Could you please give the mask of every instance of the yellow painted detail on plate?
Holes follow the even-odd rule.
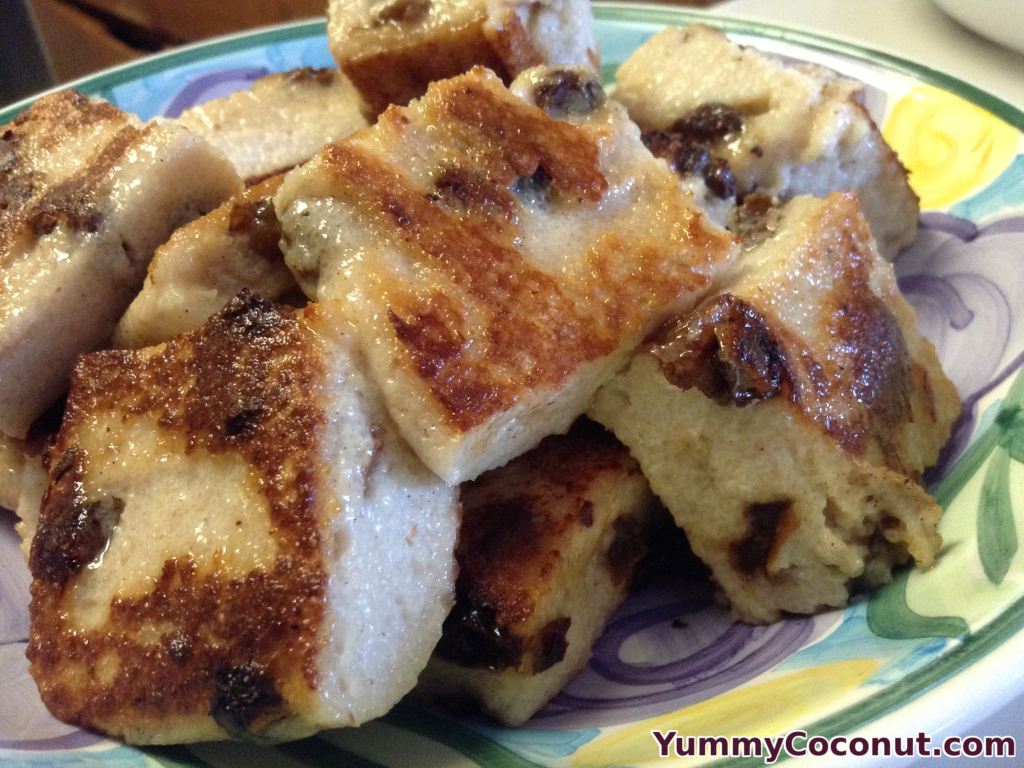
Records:
[[[897,102],[883,130],[883,135],[909,171],[911,186],[920,197],[922,209],[943,208],[965,197],[973,190],[990,182],[1008,167],[1017,152],[1020,136],[1017,130],[980,107],[944,90],[931,86],[920,86],[911,90]]]
[[[876,659],[857,659],[829,664],[801,671],[757,685],[727,693],[669,714],[646,720],[592,741],[572,755],[572,764],[581,768],[587,767],[653,764],[665,764],[658,756],[658,744],[651,734],[652,730],[677,731],[680,736],[769,736],[819,717],[822,710],[866,681],[880,664]]]

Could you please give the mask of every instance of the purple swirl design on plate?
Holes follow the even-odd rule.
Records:
[[[964,408],[937,466],[926,474],[929,481],[940,478],[966,446],[977,425],[979,401],[1024,364],[1024,324],[1020,309],[1024,304],[1024,216],[1011,216],[983,226],[942,213],[927,213],[921,216],[921,228],[916,242],[895,264],[899,287],[917,312],[918,330],[935,345],[944,369],[959,391]]]
[[[163,116],[176,118],[186,109],[213,99],[227,96],[238,90],[250,88],[255,81],[269,74],[270,70],[264,67],[217,70],[195,78],[175,94],[162,111]]]
[[[670,712],[717,695],[756,677],[801,648],[829,622],[829,618],[794,617],[770,626],[752,626],[734,623],[726,610],[713,602],[708,582],[691,582],[656,585],[630,598],[595,645],[589,666],[530,722],[530,728],[580,728],[625,723]]]

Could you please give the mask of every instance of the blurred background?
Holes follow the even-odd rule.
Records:
[[[175,46],[247,29],[326,15],[327,0],[0,0],[0,106],[108,67]],[[699,7],[713,5],[721,0],[673,0],[673,4]]]
[[[325,15],[327,0],[143,0],[0,0],[0,106],[96,71],[171,47],[245,29]]]

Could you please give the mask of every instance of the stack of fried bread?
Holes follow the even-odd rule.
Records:
[[[365,355],[399,429],[428,466],[451,483],[469,480],[535,446],[547,434],[565,431],[585,409],[595,389],[611,377],[646,334],[680,307],[690,307],[726,266],[734,251],[733,237],[709,223],[666,166],[647,152],[621,106],[607,99],[589,69],[528,70],[507,90],[494,75],[482,69],[432,85],[425,96],[405,109],[389,108],[374,128],[337,143],[285,178],[274,200],[283,229],[287,263],[311,299],[337,301]]]
[[[5,505],[18,504],[33,577],[30,665],[45,702],[59,718],[140,744],[236,737],[283,740],[380,716],[405,695],[478,707],[510,726],[524,723],[586,663],[593,644],[633,585],[651,528],[667,507],[740,621],[762,622],[843,605],[853,591],[881,584],[904,561],[933,562],[939,509],[918,483],[949,434],[959,401],[896,287],[888,258],[914,237],[917,205],[904,171],[854,98],[855,84],[819,69],[783,66],[700,26],[659,34],[622,67],[615,99],[599,83],[590,7],[574,0],[514,4],[401,0],[388,4],[330,3],[330,46],[343,72],[274,75],[245,92],[152,126],[70,92],[43,99],[3,133],[0,194],[25,208],[16,218],[0,210],[0,247],[36,249],[4,261],[5,278],[38,254],[89,270],[93,244],[120,237],[133,272],[103,310],[12,291],[26,309],[3,315],[0,338],[13,338],[0,364]],[[97,183],[134,133],[92,151],[91,146],[123,125],[195,148],[194,193],[177,184],[172,222],[137,246],[113,214],[167,195],[142,177],[140,202],[124,202],[124,182]],[[69,386],[63,423],[41,455],[25,458],[29,426]],[[83,168],[72,184],[19,148],[43,146]],[[26,404],[24,381],[61,357],[49,389]],[[55,106],[86,137],[63,142],[46,129]],[[22,312],[58,317],[49,335],[16,324]],[[61,356],[46,346],[74,319],[96,332],[60,342]],[[254,144],[243,118],[254,109],[267,118],[256,129],[282,138]],[[302,110],[338,116],[290,130]],[[652,62],[689,61],[652,76]]]
[[[459,570],[456,588],[456,605],[446,621],[437,650],[419,680],[418,695],[427,699],[474,704],[509,726],[521,725],[586,665],[591,648],[610,617],[628,595],[634,569],[645,554],[654,507],[647,482],[623,445],[598,426],[583,418],[568,434],[548,437],[537,448],[462,486],[463,518],[456,552]]]
[[[589,414],[612,429],[636,457],[652,487],[686,533],[694,552],[706,562],[739,619],[758,623],[778,620],[784,612],[809,613],[846,604],[852,587],[873,587],[890,580],[890,568],[912,556],[920,565],[930,565],[940,540],[934,529],[941,510],[916,481],[924,467],[934,464],[960,406],[955,390],[942,373],[933,347],[914,332],[914,313],[897,290],[890,265],[879,257],[853,194],[832,193],[826,200],[799,196],[779,211],[769,210],[760,241],[753,234],[731,277],[693,313],[674,318],[648,340],[629,368],[598,393]]]

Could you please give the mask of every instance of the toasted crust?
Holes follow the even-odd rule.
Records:
[[[762,241],[754,243],[738,263],[733,278],[723,283],[728,292],[702,305],[696,313],[666,324],[652,340],[647,352],[660,361],[667,378],[682,389],[697,387],[707,396],[722,402],[753,403],[777,396],[785,398],[849,454],[918,480],[923,469],[935,462],[959,408],[957,393],[942,371],[933,347],[916,332],[913,310],[898,292],[891,269],[880,263],[854,193],[833,193],[825,202],[802,196],[778,214],[773,212]]]
[[[732,253],[733,238],[708,224],[669,171],[640,145],[636,132],[590,77],[568,69],[524,75],[517,90],[567,118],[559,121],[505,89],[495,76],[480,70],[433,86],[424,99],[407,109],[389,109],[374,129],[338,143],[286,178],[275,200],[284,227],[287,260],[309,296],[338,299],[356,329],[392,412],[407,439],[431,468],[450,481],[470,478],[530,448],[546,433],[567,429],[594,389],[648,329],[674,307],[691,305]]]
[[[683,528],[694,551],[707,563],[739,619],[760,623],[777,620],[783,611],[806,613],[844,605],[851,591],[887,582],[891,567],[912,556],[921,567],[930,565],[941,540],[935,529],[941,510],[916,482],[922,470],[935,462],[960,407],[956,391],[941,370],[934,348],[916,332],[913,310],[898,293],[891,267],[878,256],[853,194],[834,194],[824,201],[805,197],[794,200],[741,258],[723,294],[707,301],[696,312],[665,325],[624,373],[601,391],[589,413],[613,430],[638,459],[653,488]]]
[[[289,313],[252,304],[234,306],[212,322],[200,338],[178,340],[161,349],[132,352],[108,351],[84,357],[76,370],[64,424],[52,453],[50,480],[30,558],[33,576],[32,633],[28,654],[45,704],[60,719],[129,738],[140,723],[166,721],[161,727],[173,731],[182,719],[205,717],[218,695],[217,670],[258,669],[259,688],[270,685],[249,710],[239,713],[243,729],[260,730],[281,716],[282,694],[302,708],[317,685],[316,660],[327,578],[319,541],[320,521],[312,489],[323,485],[316,459],[317,439],[325,418],[315,398],[324,372],[309,351],[311,341]],[[112,424],[144,421],[156,425],[170,452],[239,457],[249,469],[268,512],[276,558],[264,568],[235,576],[227,566],[177,557],[157,565],[158,577],[150,589],[133,585],[138,594],[114,599],[103,622],[82,632],[75,624],[74,583],[108,544],[110,536],[125,502],[117,496],[102,497],[103,463],[112,460],[97,443],[93,425],[112,416]],[[212,737],[220,730],[211,722],[202,736]]]
[[[500,2],[437,0],[396,0],[386,3],[333,0],[328,5],[328,38],[333,56],[378,114],[392,104],[403,106],[424,94],[429,83],[463,74],[476,66],[488,67],[508,82],[528,68],[544,64],[591,66],[598,71],[594,24],[588,0],[557,0],[553,2]]]
[[[29,667],[51,712],[63,720],[139,743],[168,743],[243,736],[274,740],[302,737],[320,728],[354,724],[384,713],[412,686],[436,641],[451,600],[457,511],[454,493],[426,471],[397,438],[328,313],[315,309],[303,314],[253,299],[235,300],[200,330],[144,351],[106,351],[83,357],[76,370],[65,421],[51,454],[49,481],[29,561],[33,575]],[[386,563],[366,571],[383,547],[390,553]],[[377,610],[366,611],[371,591]]]
[[[420,679],[418,695],[458,703],[468,700],[480,704],[487,713],[509,725],[521,725],[586,664],[594,641],[627,594],[635,567],[646,553],[653,498],[636,462],[613,436],[583,419],[567,435],[548,437],[534,450],[462,487],[463,521],[457,553],[459,568],[456,605],[445,623],[444,632],[429,666]]]
[[[138,289],[153,251],[178,226],[212,209],[241,188],[240,180],[220,153],[179,127],[144,124],[107,103],[95,101],[70,90],[43,97],[0,132],[0,268],[4,277],[0,293],[0,431],[15,438],[24,438],[31,423],[64,391],[76,355],[106,343],[117,320]]]

